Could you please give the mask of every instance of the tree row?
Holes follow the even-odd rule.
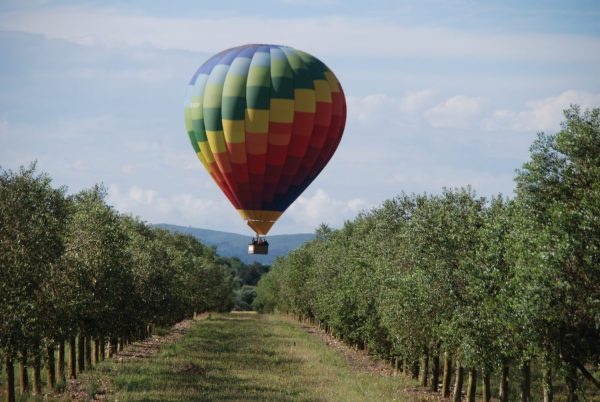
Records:
[[[316,239],[275,262],[271,271],[259,283],[255,306],[264,311],[283,311],[313,322],[348,343],[394,362],[398,370],[419,379],[422,384],[447,397],[459,402],[464,393],[469,402],[475,401],[476,384],[480,383],[483,402],[496,395],[502,402],[511,399],[532,400],[532,382],[539,382],[538,395],[548,402],[558,393],[571,402],[591,394],[598,395],[600,350],[600,109],[583,112],[573,107],[566,111],[561,131],[553,135],[540,133],[531,148],[530,158],[516,174],[516,195],[514,199],[477,197],[471,189],[446,189],[439,195],[401,195],[333,230],[323,224],[316,232]]]
[[[33,392],[40,395],[42,391],[41,368],[47,367],[46,383],[49,389],[65,383],[67,376],[73,378],[90,363],[113,353],[128,342],[149,337],[154,326],[168,326],[199,312],[231,309],[233,303],[232,278],[225,260],[217,256],[214,249],[204,246],[192,236],[177,234],[154,228],[133,217],[121,215],[106,203],[106,191],[98,186],[67,197],[64,188],[53,188],[49,176],[37,173],[33,165],[16,171],[0,170],[0,360],[3,364],[6,377],[6,401],[15,401],[15,363],[20,367],[20,381],[22,392],[30,392],[29,367],[33,368]]]

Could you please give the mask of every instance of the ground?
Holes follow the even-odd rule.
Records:
[[[72,396],[80,400],[159,401],[398,401],[416,399],[410,391],[415,385],[412,381],[400,376],[394,376],[392,368],[383,362],[372,359],[364,353],[348,347],[314,327],[284,316],[249,313],[214,314],[201,321],[183,323],[176,327],[176,334],[170,334],[170,339],[155,339],[142,345],[133,345],[117,357],[99,364],[97,368],[84,374],[80,383],[72,385]]]

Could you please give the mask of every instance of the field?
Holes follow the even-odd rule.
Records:
[[[399,401],[408,399],[402,389],[413,385],[410,380],[359,367],[340,351],[331,347],[319,336],[308,332],[301,324],[282,316],[262,315],[251,313],[214,314],[211,319],[200,321],[178,342],[164,346],[159,353],[149,358],[133,360],[125,363],[113,360],[101,363],[95,370],[88,372],[83,376],[85,389],[92,395],[98,392],[108,383],[108,395],[97,395],[109,400],[130,401],[172,401],[191,400],[214,401],[259,401],[263,400],[280,401]]]

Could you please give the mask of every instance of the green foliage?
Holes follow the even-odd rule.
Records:
[[[531,148],[531,158],[517,174],[517,203],[515,209],[515,230],[512,235],[511,252],[518,294],[515,305],[520,320],[519,324],[531,339],[530,348],[535,352],[543,351],[552,361],[581,369],[587,363],[600,361],[600,254],[600,108],[582,113],[575,106],[565,112],[566,119],[560,132],[555,135],[540,133]]]
[[[245,285],[235,291],[235,298],[234,311],[249,311],[253,310],[253,304],[256,297],[257,291],[256,292],[256,286]]]
[[[318,228],[314,240],[274,263],[273,268],[258,284],[255,305],[261,311],[282,311],[315,321],[349,343],[368,347],[371,352],[386,358],[399,356],[413,363],[426,351],[447,352],[466,366],[491,372],[510,362],[519,365],[539,356],[546,367],[565,367],[566,373],[578,370],[591,380],[586,366],[600,363],[600,189],[600,108],[583,113],[575,107],[566,111],[563,129],[556,135],[541,134],[531,149],[531,158],[517,174],[517,198],[511,201],[496,196],[488,200],[476,196],[470,188],[443,191],[441,195],[402,195],[348,222],[340,230],[332,230],[325,225]]]
[[[145,336],[148,325],[170,325],[197,312],[230,310],[233,305],[233,278],[228,267],[229,261],[216,256],[213,248],[206,247],[193,237],[153,228],[137,219],[119,214],[105,202],[106,190],[99,185],[69,197],[65,197],[65,188],[53,189],[48,175],[37,174],[34,164],[17,172],[0,170],[0,360],[16,358],[18,353],[32,355],[39,353],[42,347],[75,336],[130,339]]]
[[[105,204],[106,190],[97,186],[91,189],[83,191],[73,197],[73,208],[69,221],[65,238],[66,250],[63,257],[63,264],[66,271],[66,279],[70,281],[71,294],[66,295],[71,303],[73,317],[76,329],[81,333],[93,336],[104,334],[116,335],[128,332],[135,316],[136,306],[129,305],[129,297],[134,294],[133,277],[131,270],[131,257],[126,251],[127,235],[120,225],[120,219],[116,211]]]
[[[229,260],[228,264],[234,276],[234,281],[238,287],[246,285],[252,286],[256,286],[262,276],[270,271],[270,266],[255,262],[248,264],[243,263],[238,258],[234,257]]]
[[[53,268],[58,262],[64,250],[63,236],[67,213],[67,202],[64,196],[64,189],[53,189],[50,184],[50,178],[43,174],[36,174],[34,164],[27,168],[21,168],[19,172],[0,171],[0,357],[13,358],[18,351],[29,349],[44,332],[48,313],[52,313],[51,305],[55,296],[50,285]]]

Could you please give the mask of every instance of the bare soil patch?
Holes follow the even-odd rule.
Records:
[[[390,376],[394,375],[394,369],[387,363],[380,359],[376,359],[368,354],[368,351],[355,348],[349,346],[323,330],[313,326],[302,323],[301,325],[303,330],[314,336],[318,337],[330,347],[334,349],[339,353],[344,356],[349,366],[354,369],[368,372],[379,375]]]

